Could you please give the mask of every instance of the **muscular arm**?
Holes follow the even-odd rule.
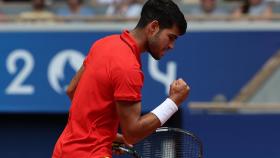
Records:
[[[162,125],[159,119],[155,114],[151,113],[141,116],[141,102],[123,101],[117,101],[117,111],[120,118],[120,122],[124,138],[128,143],[133,144],[139,141],[149,135],[155,130]],[[181,79],[175,81],[170,85],[169,98],[175,102],[178,107],[187,97],[189,93],[190,89],[188,85]]]
[[[120,122],[123,134],[125,139],[128,143],[133,144],[139,141],[150,134],[159,127],[161,126],[161,124],[159,120],[155,115],[151,113],[141,116],[141,102],[120,101],[118,101],[117,104],[117,111],[120,118]]]
[[[70,99],[71,100],[72,100],[77,86],[79,82],[81,76],[84,71],[84,66],[81,66],[81,67],[72,79],[70,83],[67,88],[66,92],[68,96]]]

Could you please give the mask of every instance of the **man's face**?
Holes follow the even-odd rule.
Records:
[[[168,50],[173,48],[176,40],[178,37],[180,33],[178,28],[174,25],[172,28],[164,29],[160,29],[153,34],[149,39],[148,37],[148,48],[147,50],[152,56],[155,60],[160,60],[165,54]]]
[[[33,0],[33,7],[36,9],[43,9],[44,7],[44,0]]]
[[[70,6],[79,6],[80,5],[79,0],[69,0],[67,1]]]
[[[249,3],[253,6],[259,5],[262,1],[263,0],[249,0]]]
[[[216,5],[216,1],[214,0],[201,0],[201,4],[204,11],[207,12],[212,12],[214,9]]]

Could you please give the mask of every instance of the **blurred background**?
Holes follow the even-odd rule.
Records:
[[[142,56],[143,70],[145,74],[145,83],[143,91],[143,114],[149,112],[162,102],[168,95],[169,84],[175,79],[181,77],[187,81],[191,88],[190,96],[177,113],[165,126],[176,127],[191,131],[201,138],[204,145],[204,154],[206,158],[280,158],[280,129],[277,125],[280,121],[280,56],[278,52],[280,48],[280,0],[175,0],[184,13],[188,22],[188,28],[187,33],[176,41],[176,46],[159,62],[153,60],[147,53]],[[144,0],[0,0],[0,125],[0,158],[50,158],[55,142],[66,124],[70,102],[65,94],[65,90],[72,77],[79,68],[92,43],[98,39],[108,35],[121,33],[125,29],[133,29],[138,19]]]

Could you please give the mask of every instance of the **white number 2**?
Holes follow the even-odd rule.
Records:
[[[32,85],[23,84],[27,77],[29,76],[33,69],[34,65],[34,60],[31,54],[31,53],[26,50],[22,49],[16,49],[18,50],[14,50],[8,57],[6,65],[8,72],[12,75],[16,74],[18,70],[16,63],[19,60],[23,60],[24,62],[23,68],[19,70],[18,74],[15,77],[5,90],[6,94],[17,94],[30,95],[34,93],[34,86]]]

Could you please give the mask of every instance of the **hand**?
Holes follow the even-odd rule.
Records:
[[[116,143],[117,144],[121,144],[121,146],[124,146],[133,147],[133,145],[127,143],[124,138],[122,134],[117,133],[116,137],[112,145],[114,145]],[[124,154],[124,151],[120,150],[113,150],[113,154],[118,155],[120,155]]]
[[[118,132],[114,141],[115,142],[124,144],[129,147],[134,147],[132,146],[134,145],[127,143],[122,134],[119,133]]]
[[[170,84],[169,98],[173,100],[176,104],[178,106],[187,98],[190,90],[190,88],[184,80],[180,78],[180,79],[173,81],[171,85]]]

